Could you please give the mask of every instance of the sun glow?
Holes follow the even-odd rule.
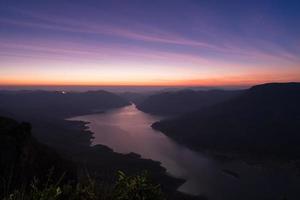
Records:
[[[130,7],[124,6],[124,10],[128,9],[125,15],[115,10],[103,10],[102,6],[98,7],[99,12],[88,8],[80,8],[82,14],[78,15],[78,7],[70,3],[68,15],[58,12],[59,6],[54,4],[42,12],[34,6],[30,10],[24,4],[12,5],[21,8],[13,9],[7,7],[0,17],[0,53],[0,85],[147,85],[151,86],[160,85],[170,86],[181,85],[209,85],[213,86],[232,85],[249,85],[268,82],[300,81],[300,50],[298,33],[284,31],[287,24],[299,22],[289,18],[280,22],[271,20],[269,24],[279,23],[272,28],[249,21],[253,16],[246,13],[240,13],[240,19],[220,16],[211,19],[212,15],[201,11],[202,7],[198,5],[192,5],[200,10],[196,12],[181,8],[187,19],[194,19],[180,24],[181,17],[176,14],[170,18],[163,9],[155,9],[155,17],[151,14],[151,19],[147,15],[130,12]],[[229,23],[237,23],[241,27],[233,30]]]

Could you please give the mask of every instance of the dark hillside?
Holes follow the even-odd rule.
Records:
[[[76,179],[76,168],[72,163],[61,158],[55,151],[44,145],[36,141],[31,134],[31,125],[28,123],[19,123],[11,119],[0,117],[0,161],[1,193],[14,188],[19,187],[24,184],[29,184],[33,177],[40,177],[40,181],[46,181],[47,177],[46,175],[50,173],[50,170],[53,170],[52,177],[53,180],[57,180],[64,175],[64,180],[69,180]]]
[[[23,119],[38,118],[41,116],[43,117],[64,118],[87,113],[104,111],[108,109],[120,107],[127,105],[129,105],[129,102],[121,97],[109,92],[103,91],[92,91],[80,93],[72,92],[68,93],[62,92],[38,91],[24,91],[8,92],[2,91],[0,94],[0,110],[22,118]]]
[[[211,106],[216,104],[230,99],[235,97],[243,91],[236,91],[214,90],[203,91],[187,90],[179,90],[181,91],[166,92],[155,94],[145,98],[144,100],[137,104],[137,108],[144,112],[160,115],[177,115],[186,113],[198,110],[205,107]]]
[[[272,83],[255,86],[247,90],[241,95],[231,100],[200,111],[188,114],[177,118],[155,123],[153,127],[160,130],[179,141],[188,145],[196,149],[208,148],[216,150],[266,155],[275,155],[284,158],[300,158],[300,103],[300,83]]]

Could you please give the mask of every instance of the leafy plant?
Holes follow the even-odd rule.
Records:
[[[164,198],[160,188],[160,185],[155,185],[150,182],[147,172],[143,172],[142,174],[133,176],[128,176],[120,170],[118,173],[118,179],[116,183],[114,191],[114,195],[115,199],[122,200],[162,200],[166,198]]]

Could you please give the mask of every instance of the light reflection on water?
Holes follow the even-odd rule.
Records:
[[[178,190],[192,194],[203,194],[214,199],[251,199],[255,198],[258,199],[263,196],[273,196],[278,198],[282,195],[289,193],[298,193],[296,187],[300,185],[299,177],[293,179],[294,175],[287,170],[271,171],[266,172],[260,168],[247,165],[245,163],[237,162],[222,164],[200,153],[192,151],[185,147],[176,143],[165,135],[151,128],[151,124],[161,119],[160,117],[147,114],[136,109],[135,105],[131,105],[126,107],[115,109],[106,113],[81,116],[72,118],[71,120],[77,120],[89,122],[88,127],[94,134],[93,144],[101,144],[111,147],[115,152],[124,153],[134,152],[139,154],[144,158],[160,161],[162,166],[166,168],[168,173],[173,176],[185,179],[186,181]],[[240,178],[238,179],[223,172],[222,169],[228,169],[240,173]]]

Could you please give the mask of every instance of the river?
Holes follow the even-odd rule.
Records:
[[[295,176],[294,169],[284,168],[279,169],[276,167],[267,170],[262,167],[247,164],[239,161],[229,162],[221,162],[210,157],[202,153],[195,152],[183,146],[178,144],[160,132],[156,131],[151,128],[151,124],[161,119],[161,117],[150,115],[139,111],[133,104],[122,108],[114,109],[105,113],[80,116],[70,119],[89,122],[88,127],[94,134],[93,145],[97,144],[101,144],[111,147],[115,152],[124,153],[128,153],[132,152],[140,154],[144,158],[148,158],[156,161],[160,161],[162,166],[167,169],[167,172],[172,176],[185,179],[186,181],[179,189],[179,191],[196,195],[203,195],[211,199],[215,199],[219,200],[226,199],[258,199],[267,198],[282,199],[285,195],[289,194],[288,199],[292,199],[300,194],[300,182],[299,177]]]

